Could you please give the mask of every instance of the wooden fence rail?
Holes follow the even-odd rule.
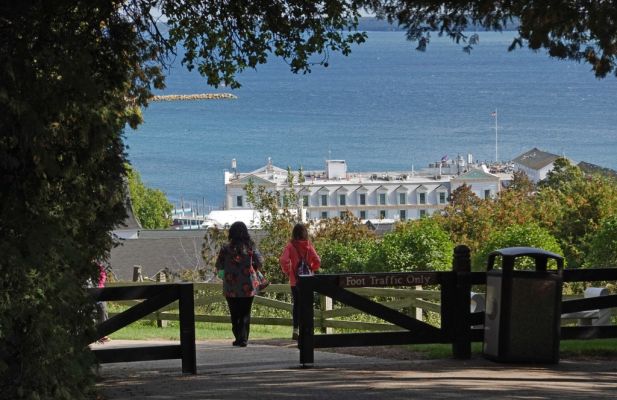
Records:
[[[400,311],[404,311],[410,316],[420,321],[424,320],[427,312],[435,313],[436,319],[441,315],[441,290],[418,289],[418,285],[404,289],[396,288],[348,288],[353,293],[370,298],[380,298],[379,302],[385,306]],[[345,318],[364,314],[360,309],[335,302],[333,309],[331,301],[324,301],[328,296],[318,293],[319,301],[314,301],[314,327],[322,332],[332,333],[327,329],[357,330],[362,331],[396,331],[402,328],[388,322],[372,322],[345,320]],[[229,320],[221,283],[194,283],[195,322],[203,322],[229,324]],[[283,315],[275,317],[252,316],[251,324],[262,325],[292,326],[291,315],[290,290],[288,284],[271,284],[262,295],[255,298],[254,304],[273,310],[282,311]],[[159,321],[179,321],[178,302],[175,301],[141,318],[142,320]],[[483,337],[481,326],[484,322],[484,310],[477,312],[472,312],[470,316],[472,325],[477,325],[471,334],[475,341],[481,341]],[[615,302],[614,298],[604,299],[605,295],[602,300],[598,299],[579,302],[577,307],[581,310],[614,307],[608,303]],[[568,282],[584,281],[589,278],[589,270],[579,271],[564,270],[564,280]],[[472,285],[481,286],[486,284],[486,274],[482,272],[473,272],[468,275]],[[588,332],[589,328],[581,329],[570,329],[574,327],[562,327],[562,338],[577,338],[576,332]],[[564,314],[570,312],[577,303],[571,301],[579,299],[582,295],[577,296],[564,296]],[[109,287],[122,286],[156,286],[160,283],[133,282],[135,283],[111,283]],[[131,307],[140,304],[142,300],[120,300],[112,303],[127,307]],[[617,269],[610,269],[605,272],[600,271],[604,278],[610,278],[617,273]],[[206,311],[218,303],[222,312],[214,314]],[[287,295],[287,301],[275,299]],[[110,317],[119,314],[111,312]],[[595,307],[598,303],[605,307]]]
[[[369,297],[379,297],[382,305],[397,310],[404,310],[418,319],[422,319],[423,311],[433,312],[439,315],[441,307],[439,303],[441,295],[439,290],[383,288],[352,288],[351,291],[359,295]],[[341,319],[361,314],[362,311],[350,306],[336,304],[334,309],[331,302],[325,300],[326,296],[321,295],[314,313],[314,326],[324,332],[332,328],[354,330],[369,330],[376,331],[401,329],[395,325],[385,322],[368,322],[347,320]],[[194,292],[195,322],[224,323],[230,323],[221,283],[193,283]],[[263,325],[292,326],[291,313],[292,308],[290,288],[288,284],[270,284],[261,296],[255,296],[254,305],[274,310],[281,315],[268,317],[253,315],[250,324]],[[178,313],[178,302],[173,302],[142,318],[142,320],[159,321],[177,321],[181,318]],[[113,301],[120,306],[131,307],[140,304],[140,300]],[[218,313],[206,312],[216,305],[220,305]],[[140,286],[146,285],[155,286],[160,284],[154,282],[146,284],[139,282]],[[119,285],[126,286],[126,283],[111,283],[109,287]],[[118,313],[110,312],[111,317]],[[276,299],[286,297],[285,301]]]

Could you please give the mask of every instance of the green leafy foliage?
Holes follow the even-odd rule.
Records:
[[[279,258],[287,242],[291,239],[291,235],[294,224],[299,221],[297,204],[298,200],[297,195],[293,188],[294,180],[292,175],[288,169],[288,187],[279,192],[269,191],[265,186],[255,185],[253,181],[249,181],[245,188],[248,201],[256,210],[260,211],[260,221],[261,229],[267,233],[260,242],[259,249],[264,259],[264,271],[270,281],[274,283],[280,283],[287,282],[287,278],[282,271],[279,265]]]
[[[498,231],[493,232],[492,236],[488,238],[483,246],[472,257],[472,269],[476,271],[485,271],[488,254],[495,250],[510,247],[533,247],[543,249],[562,256],[563,252],[556,239],[548,230],[534,223],[530,223],[523,225],[514,225]],[[533,269],[535,264],[531,258],[525,257],[520,257],[515,262],[515,269]]]
[[[58,0],[53,2],[4,2],[0,7],[0,64],[0,186],[2,190],[0,213],[0,352],[0,390],[4,398],[29,398],[79,399],[86,397],[93,386],[92,357],[86,345],[92,338],[92,303],[85,292],[86,282],[97,275],[98,268],[91,260],[105,258],[112,244],[109,232],[124,219],[124,149],[121,131],[134,115],[129,103],[138,105],[141,85],[134,85],[137,67],[143,59],[140,40],[131,25],[117,15],[109,2],[97,1],[87,2]],[[117,54],[131,55],[129,61]]]
[[[216,271],[215,263],[220,250],[224,244],[228,241],[228,229],[220,229],[215,227],[207,229],[205,235],[201,253],[206,269],[215,275]]]
[[[594,268],[607,267],[617,267],[617,215],[613,215],[603,220],[595,233],[591,234],[588,239],[589,243],[589,250],[585,258],[585,266]]]
[[[444,230],[450,234],[451,239],[454,243],[467,245],[473,253],[478,248],[480,244],[491,230],[491,210],[489,206],[489,200],[482,200],[476,194],[472,192],[471,187],[467,185],[463,185],[455,189],[451,194],[449,204],[441,213],[435,214],[433,218],[437,220]]]
[[[555,168],[539,186],[536,202],[536,218],[558,239],[570,266],[574,268],[583,266],[585,255],[590,251],[588,240],[594,236],[603,220],[617,214],[617,186],[614,180],[598,175],[586,175],[578,167],[571,165],[566,159],[559,159],[555,164]]]
[[[263,64],[273,55],[282,58],[289,64],[291,71],[309,73],[313,64],[328,66],[330,52],[339,51],[347,56],[351,51],[351,44],[365,42],[365,33],[352,32],[344,33],[344,29],[356,27],[362,2],[338,0],[322,2],[304,1],[289,1],[275,2],[265,1],[209,2],[198,0],[186,0],[182,1],[164,0],[160,2],[161,11],[168,17],[169,33],[169,43],[172,48],[179,44],[185,49],[182,61],[190,69],[197,67],[198,71],[207,78],[208,84],[216,86],[223,84],[233,87],[241,86],[234,76],[240,71]]]
[[[614,44],[617,36],[617,11],[611,2],[595,1],[581,3],[577,2],[545,0],[497,2],[446,2],[426,0],[427,1],[367,1],[378,16],[399,24],[407,30],[407,38],[418,43],[417,50],[426,50],[433,32],[450,37],[454,41],[463,45],[462,50],[469,52],[478,41],[478,34],[468,34],[477,30],[478,26],[491,30],[499,31],[518,23],[518,35],[510,45],[509,51],[524,46],[534,50],[545,49],[549,57],[588,63],[597,77],[604,77],[611,73],[616,73],[615,67],[617,48]]]
[[[386,234],[380,242],[378,250],[373,255],[371,262],[374,269],[384,271],[433,271],[450,270],[452,265],[452,257],[454,246],[449,236],[435,219],[425,218],[418,220],[398,223],[394,231]]]
[[[349,213],[343,218],[336,218],[321,220],[315,230],[315,247],[321,258],[323,272],[332,273],[357,272],[372,271],[371,257],[378,247],[374,233]]]
[[[144,185],[138,172],[129,166],[127,166],[128,170],[128,183],[133,209],[138,220],[143,228],[148,229],[164,229],[170,227],[172,222],[171,217],[173,206],[162,191],[157,189],[149,188]]]
[[[377,247],[377,242],[373,239],[366,239],[351,243],[345,243],[338,241],[320,241],[316,249],[321,258],[322,265],[321,270],[324,273],[351,273],[368,272],[374,269],[371,263],[371,258]]]

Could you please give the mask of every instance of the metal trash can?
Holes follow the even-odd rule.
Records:
[[[484,356],[495,361],[505,362],[557,363],[559,359],[560,321],[561,314],[563,257],[544,250],[527,247],[512,247],[497,250],[489,254],[487,265],[487,286],[483,349]],[[531,257],[535,262],[535,270],[514,270],[515,259],[520,257]],[[548,259],[555,259],[557,266],[557,270],[547,270]],[[493,268],[497,256],[502,257],[502,270],[497,270]]]

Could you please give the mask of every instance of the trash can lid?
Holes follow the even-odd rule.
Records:
[[[544,257],[557,259],[559,260],[564,258],[557,254],[541,249],[530,247],[510,247],[496,250],[490,253],[489,256],[494,255],[499,255],[508,257],[529,256],[534,258],[539,256]]]
[[[535,260],[536,271],[547,271],[547,264],[549,259],[554,259],[557,264],[557,270],[561,275],[561,270],[563,269],[564,259],[563,257],[557,254],[541,249],[529,247],[511,247],[507,248],[502,248],[489,253],[487,261],[487,271],[492,271],[495,260],[498,256],[501,256],[503,260],[503,271],[512,271],[514,266],[514,259],[520,257],[529,257]]]

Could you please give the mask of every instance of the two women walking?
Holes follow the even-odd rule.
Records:
[[[251,309],[254,297],[258,292],[259,282],[257,278],[257,272],[263,265],[263,258],[250,236],[246,225],[239,221],[231,225],[228,235],[228,243],[223,246],[219,252],[216,263],[216,268],[219,276],[223,281],[223,291],[227,301],[231,317],[232,331],[235,339],[232,345],[243,347],[247,346],[250,330]],[[299,317],[298,304],[298,267],[302,260],[312,272],[320,269],[320,258],[308,238],[308,232],[304,224],[296,224],[293,229],[292,238],[287,244],[279,260],[282,271],[288,276],[291,288],[293,305],[292,312],[293,328],[292,339],[296,340],[298,336]]]

